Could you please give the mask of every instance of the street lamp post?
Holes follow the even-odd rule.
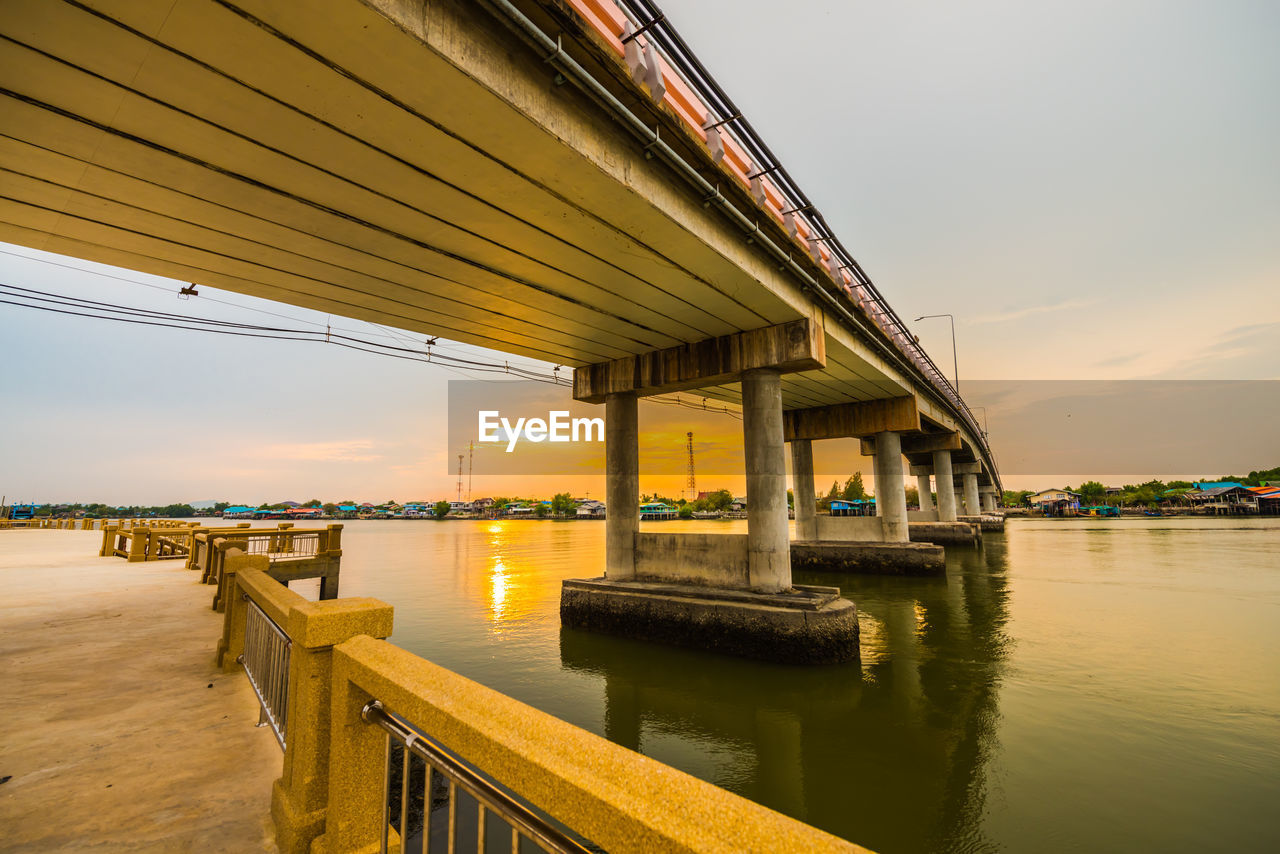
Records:
[[[953,348],[953,368],[955,380],[955,392],[959,395],[958,380],[958,363],[956,355],[956,343],[954,325],[954,317],[950,314],[936,314],[917,317],[915,323],[925,319],[947,317],[950,322],[951,333]]]

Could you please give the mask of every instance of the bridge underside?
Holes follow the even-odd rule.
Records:
[[[915,395],[914,382],[806,294],[765,254],[693,193],[573,86],[556,86],[554,71],[475,2],[312,0],[303,7],[260,0],[181,0],[163,5],[110,0],[10,0],[0,21],[0,240],[578,367],[808,318],[823,331],[826,366],[784,375],[783,407],[797,409]],[[957,430],[950,413],[919,394],[923,430]],[[700,388],[699,394],[740,403],[741,385],[732,381]],[[619,61],[589,55],[602,75],[627,76]],[[633,89],[628,104],[676,126]],[[554,26],[539,3],[521,3]],[[629,79],[608,83],[626,95]]]

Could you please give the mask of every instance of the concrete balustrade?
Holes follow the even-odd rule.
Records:
[[[362,719],[362,709],[375,699],[475,767],[602,848],[613,852],[766,850],[824,852],[861,850],[856,846],[613,743],[449,671],[386,642],[359,635],[334,648],[330,741],[329,796],[324,835],[314,844],[316,853],[376,850],[382,830],[385,734]]]
[[[392,632],[393,608],[377,599],[353,598],[320,602],[307,601],[271,577],[267,557],[229,550],[226,569],[232,588],[224,618],[224,627],[216,658],[218,665],[229,672],[240,666],[237,659],[243,651],[247,601],[255,603],[289,638],[288,709],[282,775],[273,786],[271,808],[279,850],[285,854],[301,854],[310,850],[313,839],[323,831],[329,799],[330,738],[332,730],[330,723],[333,649],[336,644],[361,635],[384,638]]]

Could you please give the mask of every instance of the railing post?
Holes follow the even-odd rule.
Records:
[[[249,546],[248,541],[217,539],[215,543],[215,549],[219,554],[215,556],[213,567],[214,575],[209,582],[217,585],[212,604],[212,609],[222,613],[226,608],[228,597],[233,595],[227,577],[227,559],[230,552],[236,550],[242,553],[247,553]],[[265,568],[269,568],[269,560],[265,555],[260,557],[267,561]]]
[[[202,533],[207,535],[209,529],[205,527],[195,527],[191,530],[189,551],[186,569],[200,569],[199,554],[197,547],[197,536]]]
[[[392,632],[393,607],[375,599],[347,599],[328,602],[305,602],[290,608],[286,632],[291,641],[289,687],[289,706],[283,774],[273,787],[272,808],[277,844],[282,854],[302,854],[311,850],[311,841],[326,829],[326,813],[330,805],[329,784],[334,676],[333,672],[334,646],[360,634],[384,638]],[[351,779],[344,775],[340,782],[343,800],[350,795]],[[381,765],[379,761],[377,779],[381,778]]]
[[[341,536],[343,528],[341,523],[327,525],[326,529],[328,534],[326,548],[326,552],[333,557],[341,557],[342,552],[341,541]]]
[[[331,772],[340,775],[330,787],[323,834],[312,848],[318,854],[322,852],[376,851],[381,837],[385,794],[386,735],[379,727],[370,725],[362,717],[363,708],[374,698],[351,681],[351,660],[338,648],[333,657],[329,759]]]
[[[114,553],[114,539],[118,530],[117,526],[104,524],[103,530],[102,543],[100,550],[99,557],[111,557]]]
[[[217,643],[216,664],[225,672],[233,672],[238,665],[237,659],[243,651],[244,641],[246,606],[239,595],[235,585],[237,572],[250,569],[259,569],[265,571],[270,564],[265,556],[256,556],[246,555],[236,548],[224,555],[226,563],[223,569],[224,576],[228,578],[230,592],[224,613],[223,634]]]
[[[127,560],[130,562],[140,562],[147,560],[147,548],[150,535],[150,531],[148,528],[136,527],[131,529],[131,534],[129,554]]]

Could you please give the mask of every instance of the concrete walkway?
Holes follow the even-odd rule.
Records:
[[[177,561],[130,563],[118,558],[98,558],[101,532],[50,530],[0,530],[0,779],[0,842],[2,852],[98,851],[233,852],[275,851],[269,814],[271,783],[281,774],[282,754],[269,729],[256,727],[258,703],[243,673],[223,674],[212,663],[223,616],[210,611],[211,591]]]

